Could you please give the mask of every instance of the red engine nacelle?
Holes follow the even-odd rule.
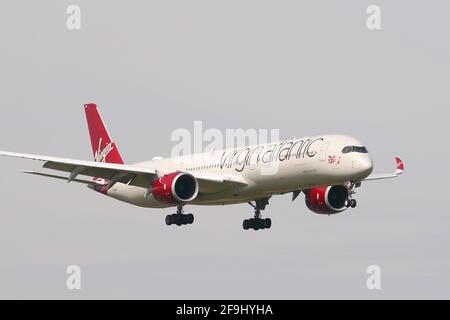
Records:
[[[168,203],[184,203],[189,202],[193,200],[197,197],[199,188],[197,179],[189,173],[174,172],[170,174],[165,175],[154,182],[152,188],[152,192],[153,196],[156,200]]]
[[[347,209],[346,202],[349,196],[349,190],[345,186],[339,185],[333,186],[326,186],[314,188],[307,192],[305,199],[306,204],[309,209],[314,212],[320,214],[335,214],[343,211]]]

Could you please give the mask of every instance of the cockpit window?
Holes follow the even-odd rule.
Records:
[[[363,147],[357,146],[347,146],[342,149],[342,153],[349,153],[353,152],[364,153],[368,153],[368,152],[367,148],[362,146]]]

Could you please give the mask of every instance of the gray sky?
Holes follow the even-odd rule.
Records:
[[[17,170],[40,168],[38,163],[1,158],[0,201],[0,298],[231,298],[235,299],[360,298],[449,298],[450,276],[448,193],[448,121],[450,70],[449,1],[152,1],[45,1],[7,1],[0,12],[0,109],[0,149],[85,159],[92,158],[82,104],[96,101],[126,162],[136,162],[171,153],[170,134],[177,128],[193,129],[194,120],[202,120],[205,128],[234,128],[280,129],[281,138],[326,133],[341,133],[355,136],[366,143],[374,159],[376,172],[390,172],[394,168],[393,156],[402,155],[407,171],[399,180],[366,182],[357,192],[358,208],[335,216],[320,216],[308,211],[302,197],[292,204],[288,195],[273,198],[265,213],[274,222],[271,231],[243,232],[242,220],[253,214],[250,205],[188,208],[197,217],[194,225],[179,229],[166,227],[163,218],[173,210],[141,209],[98,195],[83,186],[23,175]],[[72,263],[82,266],[82,291],[73,292],[66,289],[66,267]],[[366,9],[372,3],[382,7],[382,31],[369,31],[366,27]],[[382,270],[382,291],[369,291],[366,287],[366,267],[376,263]],[[66,7],[78,3],[82,16],[81,31],[70,31],[66,27]]]

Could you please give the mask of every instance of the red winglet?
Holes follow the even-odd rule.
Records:
[[[403,173],[404,169],[404,164],[400,157],[396,157],[395,159],[397,163],[397,166],[395,174],[398,175],[402,173]]]

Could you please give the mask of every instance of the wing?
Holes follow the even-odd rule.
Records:
[[[158,176],[158,171],[144,167],[133,165],[118,164],[78,160],[54,157],[19,153],[6,152],[0,151],[0,155],[9,157],[29,159],[45,162],[43,166],[45,168],[69,173],[69,177],[65,177],[49,174],[31,171],[22,171],[30,174],[53,178],[87,184],[99,184],[100,182],[95,180],[91,181],[81,179],[77,179],[78,175],[88,176],[107,180],[108,188],[111,188],[114,184],[118,182],[140,187],[150,189],[154,181]],[[212,193],[222,191],[229,188],[236,188],[248,185],[239,176],[225,176],[194,174],[199,183],[200,192],[207,193]]]
[[[404,171],[404,164],[402,160],[398,157],[395,158],[397,165],[395,172],[390,174],[373,174],[368,177],[364,180],[362,181],[379,180],[384,179],[395,178],[402,174]]]
[[[67,179],[69,182],[74,180],[79,175],[94,177],[109,180],[111,185],[117,182],[127,183],[133,180],[133,185],[144,187],[148,186],[148,182],[144,182],[146,177],[149,181],[156,174],[155,170],[131,165],[127,165],[78,160],[54,157],[27,154],[6,152],[0,152],[0,155],[4,156],[42,161],[46,163],[43,166],[44,168],[71,173]]]

